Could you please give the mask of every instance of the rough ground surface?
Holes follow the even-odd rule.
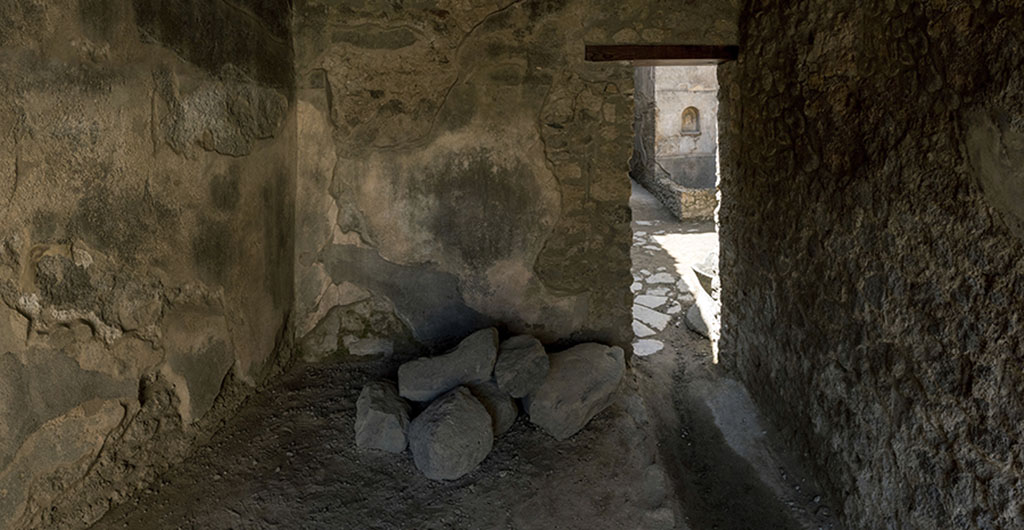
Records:
[[[773,430],[761,420],[745,389],[712,362],[710,341],[685,328],[685,305],[663,330],[642,340],[658,340],[665,348],[651,355],[634,357],[633,364],[642,396],[655,417],[661,461],[670,463],[667,469],[677,491],[690,529],[754,529],[839,528],[813,481],[807,479],[800,463],[804,455],[792,455],[783,450]],[[631,201],[635,242],[632,252],[634,276],[641,276],[641,270],[669,272],[673,277],[663,310],[675,301],[692,304],[695,296],[685,289],[698,286],[689,265],[702,262],[717,245],[713,223],[681,223],[673,217],[654,196],[634,182]],[[644,281],[644,290],[636,292],[638,301],[652,285]]]
[[[151,487],[147,493],[113,510],[93,529],[150,528],[254,529],[285,528],[346,529],[521,529],[542,528],[619,530],[625,528],[660,528],[658,518],[674,520],[671,498],[649,509],[639,501],[644,472],[656,456],[656,440],[649,436],[643,407],[629,383],[611,408],[595,418],[587,429],[565,442],[557,442],[520,418],[508,433],[496,440],[494,449],[478,469],[453,482],[432,482],[417,471],[408,452],[398,455],[357,450],[352,440],[356,398],[363,383],[393,373],[394,367],[376,361],[301,366],[283,379],[280,385],[258,396],[206,446],[188,462]]]
[[[710,364],[710,344],[683,327],[679,314],[658,337],[668,345],[663,352],[635,360],[613,405],[571,439],[558,443],[520,416],[478,469],[453,482],[436,482],[426,479],[415,468],[408,452],[398,455],[356,449],[353,442],[356,399],[363,384],[394,373],[398,361],[364,361],[298,366],[275,387],[251,399],[242,412],[184,465],[164,477],[142,495],[113,510],[92,529],[150,528],[468,529],[691,529],[698,530],[835,528],[811,483],[800,478],[788,456],[773,449],[771,432],[762,427],[745,391]],[[648,207],[634,191],[634,214],[667,230],[681,229],[667,214]],[[639,266],[672,266],[670,254],[633,254]]]

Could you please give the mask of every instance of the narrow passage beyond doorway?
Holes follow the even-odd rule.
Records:
[[[699,282],[692,268],[702,266],[705,258],[717,248],[717,238],[712,222],[679,222],[649,192],[634,182],[632,198],[634,241],[633,249],[635,354],[633,363],[640,392],[653,416],[660,457],[682,505],[687,528],[729,530],[752,529],[838,529],[829,506],[804,468],[802,455],[790,454],[781,438],[762,418],[745,388],[713,361],[710,339],[692,330],[686,319],[687,309],[695,305]]]

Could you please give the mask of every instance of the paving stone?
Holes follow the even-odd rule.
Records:
[[[632,324],[633,331],[635,336],[642,338],[651,336],[657,333],[649,327],[642,323],[638,321],[634,320]]]
[[[664,348],[664,343],[660,341],[652,339],[644,339],[633,342],[634,355],[641,356],[646,356],[651,355],[660,351]]]
[[[663,296],[642,295],[635,297],[634,302],[643,306],[653,309],[659,308],[667,303],[668,298]]]
[[[667,315],[635,303],[633,309],[633,315],[634,319],[638,320],[656,330],[662,332],[672,319],[671,315]]]
[[[661,273],[653,274],[646,278],[647,283],[656,284],[672,284],[677,282],[676,278],[671,274],[667,272],[659,272]]]

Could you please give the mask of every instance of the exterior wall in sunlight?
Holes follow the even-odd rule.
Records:
[[[688,67],[637,67],[635,72],[636,104],[634,111],[634,151],[631,163],[631,176],[649,190],[679,219],[712,219],[717,202],[715,189],[717,178],[718,92],[716,66],[692,66]]]

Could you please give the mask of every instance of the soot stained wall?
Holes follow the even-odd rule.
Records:
[[[741,61],[722,68],[722,203],[721,210],[723,314],[722,357],[742,376],[755,396],[812,456],[852,528],[1024,528],[1024,235],[1021,231],[1024,143],[1024,19],[1021,2],[889,1],[749,2],[741,18]]]
[[[187,451],[230,405],[274,369],[292,296],[292,220],[294,196],[294,131],[290,49],[287,5],[268,2],[158,2],[146,0],[16,0],[0,4],[0,250],[0,527],[60,529],[85,526]]]
[[[583,63],[584,43],[734,43],[736,5],[728,1],[687,4],[545,0],[398,3],[369,1],[344,3],[308,0],[297,3],[295,30],[300,145],[296,226],[296,329],[305,358],[316,359],[336,352],[368,354],[441,346],[492,322],[548,341],[597,340],[628,346],[630,342],[628,163],[632,141],[632,67]],[[386,331],[373,331],[372,320]]]

